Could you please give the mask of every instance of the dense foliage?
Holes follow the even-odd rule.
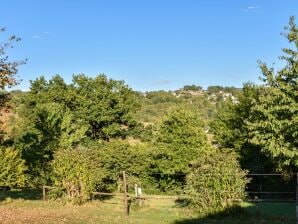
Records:
[[[137,185],[147,188],[152,186],[149,185],[153,182],[150,182],[148,175],[150,164],[152,162],[149,154],[150,150],[150,145],[142,143],[129,139],[128,141],[118,140],[111,141],[110,143],[105,143],[97,149],[98,153],[101,155],[103,166],[107,171],[108,169],[109,175],[105,179],[106,188],[109,190],[113,190],[117,189],[118,191],[123,190],[122,181],[122,171],[125,171],[127,176],[127,181],[129,185],[129,189],[132,190],[134,189],[134,184],[139,184]]]
[[[215,101],[208,99],[208,92],[198,91],[185,91],[182,89],[174,92],[170,91],[169,92],[163,91],[156,91],[148,92],[144,94],[139,94],[139,100],[141,103],[141,108],[137,112],[135,116],[138,121],[146,125],[151,124],[156,124],[162,122],[163,117],[167,115],[168,111],[172,108],[178,105],[187,105],[196,108],[207,123],[215,117],[216,111],[220,103],[215,98]]]
[[[84,75],[74,75],[72,84],[66,84],[62,78],[57,75],[48,81],[42,76],[31,83],[30,91],[20,99],[19,105],[17,108],[18,117],[14,123],[14,129],[12,133],[13,144],[20,150],[29,168],[31,179],[34,184],[43,183],[49,178],[50,167],[46,165],[53,159],[53,154],[56,149],[60,147],[67,148],[72,148],[89,139],[96,140],[108,141],[112,138],[118,137],[125,138],[130,128],[135,125],[132,115],[137,106],[134,92],[121,81],[117,81],[110,79],[103,75],[100,75],[94,78],[90,78]]]
[[[3,110],[4,109],[9,107],[8,103],[11,97],[10,96],[9,92],[5,91],[5,89],[9,88],[16,85],[18,81],[16,77],[17,72],[20,65],[25,63],[25,61],[11,61],[7,54],[7,50],[11,48],[13,48],[15,43],[20,41],[20,38],[19,38],[14,35],[13,35],[3,42],[2,43],[2,39],[0,39],[0,110]],[[4,138],[3,122],[0,119],[0,142],[2,142]],[[0,34],[2,34],[5,30],[5,28],[0,28]],[[0,112],[0,116],[3,116],[2,115],[1,111]]]
[[[182,90],[187,91],[202,91],[203,88],[201,86],[191,85],[185,85],[182,89]]]
[[[53,184],[58,187],[66,190],[67,198],[75,202],[79,203],[84,201],[90,198],[91,193],[95,190],[97,185],[101,185],[103,179],[106,175],[106,171],[102,168],[102,164],[99,157],[94,153],[94,151],[82,148],[71,149],[63,149],[57,150],[54,155],[54,159],[52,163],[53,170],[52,175]]]
[[[275,72],[273,68],[268,68],[265,63],[261,63],[260,65],[263,75],[264,85],[260,86],[259,88],[261,92],[260,96],[254,101],[252,110],[255,115],[253,119],[248,122],[250,133],[251,131],[252,142],[261,146],[262,151],[270,155],[272,159],[281,171],[282,170],[291,169],[298,166],[298,82],[298,26],[295,24],[293,16],[289,21],[289,26],[285,35],[290,43],[294,45],[294,49],[284,48],[283,51],[286,55],[280,57],[285,63],[285,67]]]
[[[259,92],[256,85],[250,83],[246,83],[238,97],[238,103],[234,103],[230,100],[226,101],[219,110],[217,118],[211,123],[211,129],[214,134],[213,142],[220,148],[225,148],[237,152],[242,168],[249,170],[252,173],[269,173],[274,172],[274,167],[268,156],[262,152],[260,146],[251,142],[250,137],[250,132],[247,122],[255,118],[252,109],[253,102],[257,99],[260,93]]]
[[[297,171],[297,163],[298,159],[297,142],[298,131],[297,119],[298,113],[297,109],[298,95],[298,71],[297,51],[298,43],[298,30],[292,17],[286,35],[290,43],[294,43],[296,50],[289,49],[287,48],[283,50],[287,55],[281,57],[286,63],[284,68],[276,72],[272,69],[268,68],[265,63],[259,63],[264,76],[263,78],[264,84],[262,85],[245,84],[242,93],[239,95],[237,104],[228,101],[223,104],[223,108],[219,112],[218,117],[212,125],[215,136],[216,143],[221,147],[234,149],[239,152],[242,166],[248,169],[252,172],[271,172],[277,170],[289,173]]]
[[[22,40],[14,35],[11,35],[5,42],[1,43],[0,44],[0,89],[3,90],[7,87],[9,87],[13,86],[17,84],[17,80],[15,76],[17,73],[19,65],[20,65],[26,62],[24,61],[11,61],[7,55],[7,50],[11,48],[13,48],[13,44],[18,41]],[[0,28],[0,34],[4,32],[6,28]]]
[[[244,189],[257,183],[257,177],[248,184],[246,169],[251,173],[282,171],[287,174],[297,172],[298,103],[298,61],[298,29],[292,17],[285,37],[295,45],[295,49],[284,49],[286,56],[280,57],[286,62],[285,67],[276,72],[263,63],[259,64],[264,75],[264,85],[245,83],[242,89],[233,87],[209,86],[206,91],[196,85],[187,85],[176,91],[135,92],[122,81],[113,80],[102,74],[92,77],[81,74],[73,76],[71,83],[66,83],[61,76],[57,75],[48,80],[42,76],[31,82],[30,90],[26,92],[11,92],[11,107],[1,111],[10,119],[0,121],[7,124],[1,135],[0,185],[13,186],[41,186],[42,184],[55,185],[72,201],[81,202],[88,200],[92,191],[99,190],[114,191],[123,189],[122,182],[122,171],[126,171],[130,192],[136,183],[149,192],[168,194],[189,194],[192,206],[204,214],[228,208],[231,200],[245,198]],[[15,62],[9,63],[5,57],[0,62],[0,89],[15,84],[14,76],[20,63]],[[283,187],[282,182],[264,182],[268,185]],[[4,55],[9,44],[0,47],[0,56]],[[1,110],[4,100],[7,93],[0,93],[1,99],[0,105]],[[17,40],[14,36],[11,41]]]
[[[26,177],[25,174],[26,169],[25,162],[20,156],[19,152],[11,148],[8,148],[0,147],[0,186],[15,187],[20,187],[25,186]]]
[[[153,173],[156,173],[155,177],[159,180],[158,182],[159,188],[165,191],[172,190],[181,190],[185,182],[185,176],[189,171],[189,166],[192,161],[207,152],[209,148],[206,134],[204,131],[204,124],[201,119],[196,110],[190,107],[184,106],[185,107],[180,106],[170,110],[168,114],[164,119],[159,129],[156,134],[154,144],[156,148],[152,153],[152,158],[153,160],[151,169]],[[166,177],[163,177],[162,174],[166,174]]]
[[[229,153],[222,151],[213,151],[198,158],[192,165],[192,169],[187,178],[188,193],[190,197],[191,204],[202,214],[215,213],[223,210],[232,205],[232,201],[246,198],[245,197],[245,187],[249,180],[245,178],[246,173],[240,167],[236,159],[235,154]]]

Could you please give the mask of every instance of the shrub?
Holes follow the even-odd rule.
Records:
[[[140,184],[144,187],[149,184],[150,185],[148,178],[146,174],[148,170],[151,159],[148,152],[150,149],[150,145],[142,143],[136,140],[130,139],[128,140],[114,140],[110,142],[102,144],[98,149],[98,153],[100,154],[105,169],[109,172],[109,176],[105,179],[106,189],[112,191],[116,190],[116,186],[118,186],[118,192],[122,187],[122,171],[126,171],[127,178],[127,182],[129,186],[129,190],[134,190],[134,184]]]
[[[0,151],[0,186],[13,187],[17,186],[21,187],[25,185],[26,177],[24,173],[26,170],[25,161],[21,159],[19,152],[11,148],[2,148],[1,146]]]
[[[192,164],[192,169],[190,173],[187,177],[187,182],[188,192],[192,206],[196,209],[203,215],[207,215],[228,209],[230,208],[234,199],[243,199],[245,196],[245,185],[249,182],[246,176],[247,173],[241,169],[235,155],[236,154],[218,151],[214,151],[200,157],[197,161]]]
[[[67,198],[74,202],[80,203],[85,201],[89,199],[92,191],[94,191],[96,186],[101,183],[105,176],[105,172],[102,167],[101,162],[95,151],[83,148],[77,148],[72,150],[66,149],[61,149],[57,151],[54,155],[54,159],[52,163],[53,171],[52,179],[53,178],[54,185],[60,188],[65,189]]]

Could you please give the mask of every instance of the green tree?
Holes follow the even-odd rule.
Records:
[[[13,44],[16,42],[22,40],[14,35],[13,35],[9,37],[7,41],[0,43],[0,89],[3,90],[7,87],[9,87],[13,86],[17,84],[17,80],[15,76],[17,74],[19,65],[23,64],[25,63],[24,59],[23,61],[10,61],[8,56],[7,55],[7,50],[11,48],[13,48]],[[6,28],[0,28],[0,34],[4,32]]]
[[[137,106],[135,93],[121,81],[112,80],[103,75],[100,75],[94,78],[90,78],[84,75],[74,75],[72,84],[66,84],[60,76],[56,75],[51,79],[47,81],[43,76],[31,82],[31,87],[29,92],[22,98],[16,111],[18,115],[14,124],[13,138],[14,144],[22,153],[23,157],[26,161],[32,178],[43,177],[33,182],[37,183],[49,179],[50,169],[49,163],[53,158],[53,154],[57,148],[74,148],[88,139],[108,141],[112,138],[120,137],[124,138],[128,135],[130,130],[135,124],[133,116]]]
[[[15,123],[13,141],[14,139],[14,145],[22,154],[22,158],[25,159],[29,174],[28,173],[30,183],[35,185],[46,184],[46,180],[49,179],[50,171],[49,161],[53,160],[53,153],[60,145],[59,143],[64,139],[60,139],[61,135],[61,124],[64,118],[65,111],[62,105],[57,103],[46,103],[44,104],[38,104],[31,110],[27,111],[27,108],[21,108],[22,112]]]
[[[70,111],[68,110],[64,115],[62,120],[60,129],[61,131],[59,146],[66,148],[71,148],[79,144],[85,139],[88,138],[86,134],[89,129],[89,125],[85,121],[81,119],[77,119],[74,114]]]
[[[201,86],[197,86],[193,84],[194,85],[185,85],[182,89],[186,91],[190,91],[188,90],[193,91],[201,91],[202,89],[202,87]]]
[[[1,157],[0,164],[0,186],[17,187],[15,186],[21,187],[25,185],[26,178],[25,173],[26,170],[25,161],[21,159],[20,153],[17,151],[11,148],[7,148],[1,147],[0,150],[0,159]]]
[[[259,96],[260,94],[256,85],[249,83],[244,84],[242,92],[238,96],[238,102],[236,103],[231,100],[224,101],[221,108],[218,112],[217,118],[211,123],[211,130],[214,135],[214,143],[218,145],[221,148],[228,148],[231,150],[236,152],[239,156],[239,160],[242,168],[246,169],[253,173],[270,172],[274,172],[274,167],[269,158],[265,153],[261,152],[261,147],[257,144],[252,143],[250,140],[250,131],[247,122],[254,119],[255,115],[252,109],[254,102]]]
[[[93,78],[89,78],[84,75],[78,75],[73,78],[72,87],[77,96],[76,101],[77,106],[76,110],[78,111],[77,116],[88,123],[91,127],[88,131],[88,136],[95,139],[102,139],[107,141],[111,138],[118,137],[126,137],[129,128],[134,126],[135,122],[133,116],[138,106],[136,99],[136,94],[122,81],[117,81],[112,79],[108,79],[105,75],[100,75]]]
[[[196,109],[190,106],[186,105],[182,105],[171,109],[168,114],[164,119],[160,127],[159,131],[157,135],[157,142],[161,143],[183,145],[191,147],[196,147],[205,146],[207,141],[206,135],[203,129],[205,125]]]
[[[156,149],[152,151],[152,172],[157,174],[153,177],[156,177],[158,188],[164,191],[168,190],[181,189],[185,183],[185,176],[189,171],[189,166],[193,160],[195,160],[208,151],[210,146],[207,140],[206,134],[204,131],[204,124],[198,114],[198,112],[191,107],[185,106],[179,106],[179,107],[172,109],[165,118],[156,136],[155,145]],[[162,173],[166,173],[165,177]]]
[[[280,57],[285,63],[285,67],[277,71],[272,68],[268,68],[265,63],[259,63],[263,74],[264,85],[259,87],[260,95],[254,102],[252,109],[255,116],[247,122],[249,126],[250,134],[253,143],[261,146],[263,151],[271,157],[280,170],[297,169],[298,163],[298,85],[298,28],[294,21],[294,17],[291,17],[285,34],[290,44],[294,45],[294,49],[284,48],[283,51],[285,55]]]

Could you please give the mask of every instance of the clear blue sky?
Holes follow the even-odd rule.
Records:
[[[79,0],[28,0],[24,1],[14,0],[1,0],[0,26],[5,26],[8,31],[1,35],[0,39],[9,34],[16,34],[23,39],[9,54],[12,58],[28,58],[28,63],[20,68],[19,75],[23,81],[17,88],[28,89],[29,81],[43,74],[48,78],[55,74],[61,74],[68,83],[74,73],[83,73],[93,76],[102,72],[115,79],[123,79],[128,85],[137,90],[177,89],[186,84],[196,84],[205,87],[212,85],[234,86],[241,87],[243,82],[250,81],[258,82],[259,70],[256,60],[261,59],[270,65],[278,60],[281,50],[287,43],[280,33],[288,22],[289,16],[298,14],[298,0],[292,0],[141,0],[107,0],[103,1]]]

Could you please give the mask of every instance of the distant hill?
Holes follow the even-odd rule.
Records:
[[[140,122],[147,124],[153,124],[161,121],[163,117],[169,110],[172,107],[179,104],[189,104],[193,106],[202,116],[207,123],[214,119],[218,109],[221,107],[221,103],[226,100],[231,99],[234,103],[238,102],[237,98],[243,89],[232,87],[211,86],[204,90],[200,86],[192,85],[188,85],[190,86],[185,86],[178,90],[172,91],[158,91],[140,92],[139,95],[141,106],[136,115],[136,119]]]

